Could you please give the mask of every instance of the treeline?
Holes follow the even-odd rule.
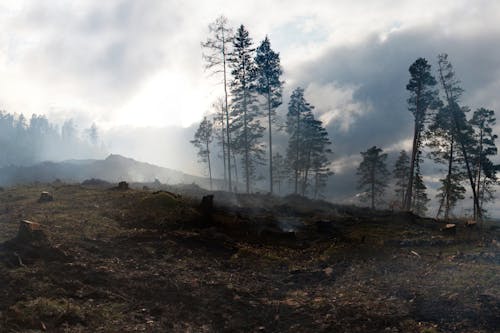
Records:
[[[87,158],[102,154],[102,148],[100,144],[99,133],[97,126],[93,124],[80,133],[72,120],[68,120],[60,127],[52,123],[43,115],[33,115],[28,119],[22,114],[18,115],[9,113],[4,111],[0,111],[0,166],[15,165],[29,165],[46,160],[55,160],[69,158]]]
[[[443,173],[437,195],[438,203],[437,217],[449,218],[452,211],[459,201],[464,199],[468,190],[472,197],[474,219],[481,219],[486,212],[485,204],[493,200],[495,190],[494,186],[498,185],[497,172],[500,167],[492,162],[491,157],[497,154],[495,142],[498,136],[492,132],[496,121],[494,111],[481,107],[472,112],[468,106],[461,105],[463,90],[447,54],[442,54],[438,57],[436,77],[432,74],[431,66],[425,58],[419,58],[409,67],[410,79],[406,87],[409,93],[408,108],[413,115],[414,125],[412,148],[410,152],[401,151],[393,170],[395,194],[393,204],[394,208],[411,211],[424,215],[429,201],[421,169],[421,165],[426,157],[441,166]],[[384,197],[384,193],[390,182],[390,173],[386,165],[387,155],[383,153],[382,149],[375,146],[362,153],[362,161],[358,169],[359,187],[371,203],[372,209]]]
[[[215,22],[209,25],[209,37],[202,45],[207,69],[221,78],[224,94],[214,105],[215,112],[209,117],[205,117],[199,125],[192,142],[198,150],[201,163],[206,163],[210,179],[212,179],[211,146],[214,141],[220,149],[223,165],[224,178],[228,191],[237,191],[237,184],[244,183],[246,193],[251,193],[252,185],[258,180],[267,179],[270,193],[281,192],[284,184],[291,185],[295,193],[319,197],[326,185],[327,177],[332,174],[328,167],[331,150],[328,135],[321,121],[315,119],[313,112],[314,107],[308,103],[304,97],[304,90],[298,86],[292,93],[285,122],[278,118],[276,110],[282,103],[283,81],[279,54],[272,49],[268,36],[255,49],[249,33],[242,24],[234,33],[225,17],[219,17]],[[288,145],[283,147],[273,144],[273,136],[278,131],[285,131],[288,135]],[[258,174],[259,166],[268,165],[267,177]]]

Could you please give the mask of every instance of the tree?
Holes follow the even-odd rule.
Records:
[[[255,179],[255,175],[257,165],[262,163],[264,151],[261,141],[264,129],[261,125],[259,118],[261,115],[256,104],[257,100],[256,95],[256,68],[253,57],[252,41],[247,30],[242,24],[238,29],[233,40],[233,50],[229,59],[232,70],[233,79],[230,84],[232,95],[232,107],[231,114],[233,121],[230,129],[234,134],[233,144],[232,148],[242,156],[242,161],[243,171],[245,178],[246,192],[250,194],[250,183]]]
[[[283,83],[280,78],[282,71],[280,64],[279,54],[275,52],[271,49],[270,42],[267,35],[259,47],[256,50],[255,62],[257,67],[257,84],[256,88],[258,93],[265,97],[268,121],[268,131],[269,143],[268,147],[269,153],[269,173],[270,193],[273,194],[273,165],[272,142],[272,123],[274,122],[276,114],[276,109],[282,102],[282,91]]]
[[[459,145],[466,169],[466,173],[469,180],[471,190],[473,195],[474,211],[477,215],[474,216],[475,219],[481,219],[481,212],[474,179],[472,171],[471,160],[468,152],[474,144],[473,131],[466,119],[465,112],[466,108],[459,107],[459,100],[463,90],[460,86],[460,81],[455,77],[455,73],[451,64],[448,60],[448,54],[442,54],[438,56],[438,64],[439,78],[446,97],[447,105],[452,118],[454,134]]]
[[[439,179],[442,185],[438,190],[437,196],[440,200],[439,207],[436,216],[439,217],[442,213],[447,220],[451,211],[458,201],[464,198],[465,188],[460,184],[463,182],[465,175],[463,171],[463,159],[459,152],[458,143],[454,129],[452,116],[448,106],[441,106],[435,114],[427,132],[428,145],[431,149],[430,156],[436,163],[446,165],[446,174],[445,178]]]
[[[304,97],[304,89],[299,87],[293,91],[289,101],[286,125],[286,129],[289,136],[287,155],[287,159],[293,171],[294,189],[294,193],[297,194],[298,192],[299,177],[301,170],[303,159],[303,154],[301,153],[304,149],[304,119],[307,114],[311,114],[314,107],[307,102]]]
[[[489,157],[497,154],[497,150],[495,142],[498,136],[492,132],[496,122],[494,111],[482,108],[475,111],[469,122],[475,131],[476,146],[472,152],[474,163],[473,171],[481,214],[485,212],[482,204],[493,199],[494,190],[493,185],[497,183],[496,168]]]
[[[225,185],[227,181],[227,156],[226,129],[224,101],[223,98],[219,98],[212,104],[215,111],[213,117],[213,121],[214,135],[218,145],[220,145],[221,149],[222,155],[218,155],[223,159],[223,177]]]
[[[213,139],[213,125],[211,121],[204,117],[197,130],[194,135],[194,139],[190,141],[198,150],[198,155],[202,163],[207,163],[210,182],[210,189],[212,189],[212,177],[210,155],[210,151],[209,146]]]
[[[273,155],[273,176],[272,178],[274,183],[277,185],[278,189],[278,193],[281,194],[281,186],[282,184],[286,179],[289,173],[289,169],[288,164],[285,158],[278,152]]]
[[[410,210],[412,206],[413,188],[417,159],[416,157],[421,148],[422,142],[422,135],[427,117],[427,110],[437,107],[438,94],[434,87],[437,83],[431,72],[431,67],[424,58],[419,58],[409,67],[410,79],[406,87],[410,94],[408,101],[408,107],[414,118],[414,132],[409,174],[404,206],[405,210]]]
[[[395,190],[396,196],[400,204],[400,208],[405,209],[405,204],[408,187],[408,183],[410,176],[410,158],[405,150],[402,150],[394,166],[393,175],[396,181],[395,186]]]
[[[417,163],[414,178],[413,190],[414,189],[412,196],[412,204],[411,209],[414,213],[422,216],[426,214],[427,210],[427,205],[430,200],[427,195],[426,191],[427,187],[423,181],[423,178],[420,171],[420,165],[421,164]],[[417,162],[420,158],[420,152],[417,156]]]
[[[228,57],[233,39],[233,31],[228,25],[228,20],[224,16],[220,16],[214,22],[209,25],[209,33],[211,35],[206,42],[202,43],[202,47],[207,51],[202,55],[206,62],[206,68],[210,70],[215,74],[222,74],[224,93],[224,104],[226,127],[226,133],[227,139],[226,143],[227,153],[228,187],[229,191],[232,191],[231,176],[231,142],[230,123],[228,101],[228,83],[227,79],[228,61]]]
[[[384,154],[382,149],[375,146],[373,146],[365,152],[361,152],[362,160],[357,170],[357,174],[359,177],[358,184],[358,188],[368,192],[371,204],[371,208],[375,209],[375,202],[376,198],[381,198],[383,195],[387,186],[387,180],[389,173],[386,166],[387,154]]]
[[[302,195],[306,195],[306,192],[309,186],[309,178],[312,173],[314,178],[313,185],[313,195],[316,199],[320,192],[326,185],[326,179],[332,174],[328,166],[329,162],[328,155],[332,153],[331,149],[329,148],[331,144],[328,134],[321,121],[315,119],[312,112],[309,112],[304,115],[303,122],[303,129],[301,158],[302,184]]]

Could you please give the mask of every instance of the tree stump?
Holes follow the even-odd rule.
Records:
[[[38,200],[39,203],[48,202],[50,202],[54,200],[52,195],[48,192],[44,191],[45,192],[42,192]]]
[[[47,238],[44,232],[41,224],[34,222],[26,220],[22,220],[20,223],[17,235],[15,239],[18,243],[46,242]]]
[[[118,189],[121,190],[128,190],[129,188],[129,184],[125,181],[120,181],[118,184]]]

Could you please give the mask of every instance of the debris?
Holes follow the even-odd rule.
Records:
[[[50,202],[54,200],[52,195],[48,192],[44,191],[45,192],[42,192],[38,200],[39,203],[48,202]]]
[[[410,250],[410,253],[420,258],[421,257],[417,252],[412,250],[411,252]]]

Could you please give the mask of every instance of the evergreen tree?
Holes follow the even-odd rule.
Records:
[[[200,159],[200,162],[207,163],[210,182],[210,187],[212,190],[212,176],[210,155],[210,151],[209,147],[213,139],[213,125],[211,121],[204,117],[197,130],[194,135],[194,139],[190,141],[198,150],[198,155]]]
[[[331,143],[326,130],[323,126],[321,121],[315,119],[311,111],[305,114],[303,121],[303,141],[301,145],[302,149],[301,154],[302,190],[302,195],[306,195],[306,191],[310,185],[310,179],[311,173],[314,177],[314,190],[313,188],[314,197],[317,197],[320,191],[326,184],[326,179],[331,173],[328,167],[328,155],[332,153],[331,149],[329,147]]]
[[[207,51],[203,55],[206,62],[206,68],[210,70],[215,74],[222,74],[224,93],[224,105],[226,132],[226,141],[225,146],[227,150],[227,156],[228,184],[229,191],[232,191],[231,173],[231,141],[230,122],[228,101],[229,99],[227,74],[228,70],[228,58],[233,40],[233,31],[228,25],[228,20],[224,16],[220,16],[213,23],[209,25],[209,32],[211,36],[201,46]],[[226,160],[223,164],[226,165]]]
[[[287,159],[293,171],[294,193],[297,194],[298,192],[299,177],[303,165],[304,137],[305,137],[304,132],[305,129],[304,122],[305,117],[312,113],[313,106],[312,106],[304,99],[304,90],[298,86],[293,92],[290,98],[287,115],[286,128],[289,138],[287,152]]]
[[[476,145],[471,153],[473,156],[473,170],[476,187],[481,213],[486,212],[483,207],[484,203],[493,199],[494,188],[493,185],[497,184],[496,168],[489,157],[497,154],[497,150],[495,142],[498,136],[492,132],[496,122],[494,111],[482,108],[475,111],[470,121],[471,125],[475,131]]]
[[[424,58],[419,58],[409,67],[410,79],[406,87],[410,94],[408,101],[408,106],[414,117],[414,130],[412,152],[410,162],[410,168],[406,193],[405,194],[404,208],[409,211],[412,206],[413,187],[415,175],[417,155],[421,148],[422,142],[422,138],[428,110],[437,106],[438,96],[437,92],[434,87],[437,83],[431,72],[431,67]]]
[[[280,78],[282,74],[282,70],[280,64],[279,54],[275,52],[271,49],[270,42],[267,36],[256,50],[255,62],[257,67],[257,92],[265,97],[265,107],[267,111],[268,125],[268,135],[269,165],[269,173],[270,193],[273,194],[273,155],[272,150],[273,146],[272,141],[272,125],[275,121],[276,113],[276,108],[280,106],[282,102],[282,91],[283,83]]]
[[[288,164],[285,158],[278,152],[273,155],[273,176],[272,178],[274,182],[278,189],[278,194],[281,194],[281,187],[283,183],[286,179],[289,174],[289,169]]]
[[[227,155],[226,132],[225,111],[224,102],[223,98],[218,98],[213,106],[215,112],[213,116],[213,124],[214,136],[216,140],[217,145],[221,146],[221,152],[218,156],[222,158],[223,164],[223,175],[224,183],[227,184]]]
[[[384,195],[385,189],[387,186],[387,181],[389,174],[386,166],[387,154],[383,153],[383,149],[373,146],[365,152],[361,152],[362,160],[357,170],[357,174],[359,177],[358,184],[358,188],[367,192],[369,196],[371,204],[371,208],[374,210],[376,198],[380,199]]]
[[[447,107],[446,110],[450,113],[452,125],[452,133],[454,140],[458,143],[465,167],[466,175],[469,180],[471,191],[472,189],[474,207],[475,219],[481,219],[481,213],[472,167],[472,162],[469,153],[475,144],[472,127],[467,121],[465,113],[468,109],[459,106],[459,100],[463,90],[460,86],[460,82],[456,79],[454,70],[445,53],[438,56],[438,65],[439,79],[445,95]]]
[[[408,186],[408,182],[410,177],[410,159],[406,151],[402,150],[394,166],[393,175],[396,181],[395,185],[395,189],[396,197],[400,205],[400,208],[403,209],[405,203]]]
[[[243,171],[245,178],[246,192],[250,194],[250,185],[257,175],[255,174],[257,165],[262,163],[264,151],[261,141],[264,129],[261,125],[259,118],[261,115],[256,104],[257,100],[256,95],[256,76],[257,72],[253,56],[252,41],[247,30],[242,24],[238,29],[233,40],[233,51],[230,56],[229,60],[231,65],[233,79],[231,83],[232,101],[232,110],[231,116],[233,120],[230,130],[235,135],[231,146],[236,152],[242,156],[242,161]]]
[[[448,106],[442,106],[434,116],[427,133],[428,145],[431,149],[430,154],[435,163],[446,165],[446,176],[440,180],[442,186],[438,189],[439,207],[437,213],[438,218],[442,213],[446,220],[449,216],[451,211],[459,200],[463,199],[463,195],[466,189],[461,185],[465,178],[465,174],[463,168],[463,159],[460,154],[452,119]]]
[[[427,210],[427,205],[430,201],[427,195],[426,191],[427,187],[423,181],[423,178],[420,171],[420,153],[418,153],[416,158],[417,158],[416,168],[414,177],[414,181],[413,188],[414,190],[412,194],[412,204],[411,209],[414,213],[422,216],[426,214]]]

